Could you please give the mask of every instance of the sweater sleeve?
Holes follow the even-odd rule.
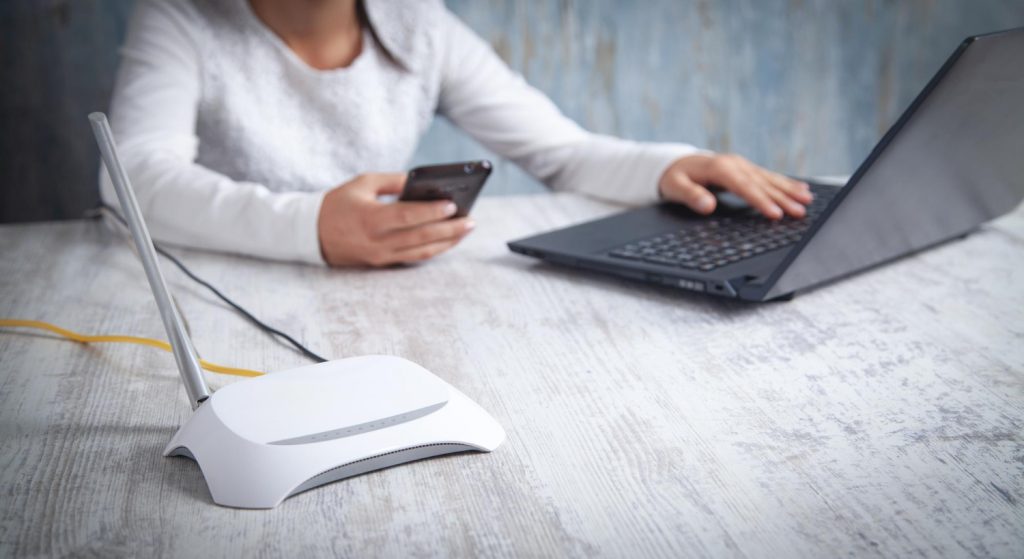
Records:
[[[323,263],[317,232],[317,221],[323,193],[292,192],[276,193],[261,184],[235,180],[195,163],[199,141],[195,129],[201,84],[200,57],[193,35],[200,17],[187,2],[140,0],[130,22],[111,105],[111,124],[120,154],[152,234],[156,239],[178,245],[231,252],[273,259]],[[105,170],[101,170],[100,183],[101,198],[108,204],[119,207],[114,190]]]
[[[542,93],[509,68],[484,41],[446,9],[443,15],[442,71],[439,112],[489,149],[509,159],[552,188],[577,191],[610,201],[634,204],[650,203],[658,199],[658,181],[671,163],[680,157],[703,151],[686,144],[636,142],[588,132],[567,117]]]

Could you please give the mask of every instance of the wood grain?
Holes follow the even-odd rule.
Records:
[[[0,344],[0,556],[431,556],[780,557],[900,556],[1019,557],[1024,543],[1024,211],[1020,210],[965,239],[783,303],[756,306],[720,301],[558,269],[510,254],[503,245],[508,239],[613,211],[612,207],[569,195],[483,199],[475,213],[480,227],[458,250],[426,265],[385,271],[331,270],[177,250],[194,269],[263,317],[333,358],[369,353],[398,354],[427,366],[488,409],[508,431],[508,442],[494,453],[447,456],[361,476],[301,494],[272,511],[240,511],[214,506],[194,462],[160,457],[161,448],[190,413],[169,354],[133,346],[83,346],[41,335],[3,331]],[[45,319],[74,329],[164,337],[141,268],[124,241],[94,221],[0,227],[0,315]],[[167,274],[203,356],[218,362],[273,371],[303,364],[303,358],[254,329],[169,267]],[[215,388],[235,380],[210,374]]]

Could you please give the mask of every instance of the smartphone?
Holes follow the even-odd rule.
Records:
[[[468,215],[471,208],[492,170],[491,162],[485,160],[418,167],[410,170],[400,201],[418,201],[451,200],[456,204],[457,210],[453,217],[464,217]]]

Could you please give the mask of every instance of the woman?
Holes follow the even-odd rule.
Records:
[[[706,187],[713,184],[737,193],[770,218],[802,215],[811,198],[807,185],[758,167],[737,156],[706,153],[688,145],[639,143],[588,133],[567,118],[544,96],[507,67],[484,42],[435,0],[140,0],[130,25],[111,108],[113,129],[154,237],[172,243],[270,258],[340,265],[387,265],[428,259],[456,245],[474,227],[471,218],[449,219],[454,209],[448,202],[380,202],[377,197],[402,191],[405,167],[436,112],[442,114],[488,148],[509,159],[552,188],[576,190],[608,200],[631,203],[653,202],[661,197],[683,203],[704,214],[714,210],[715,200]],[[109,204],[116,198],[103,172],[101,194]]]

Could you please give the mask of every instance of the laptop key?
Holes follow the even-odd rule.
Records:
[[[638,260],[642,259],[642,255],[634,251],[621,249],[617,249],[609,252],[609,256],[626,259],[634,260]]]

